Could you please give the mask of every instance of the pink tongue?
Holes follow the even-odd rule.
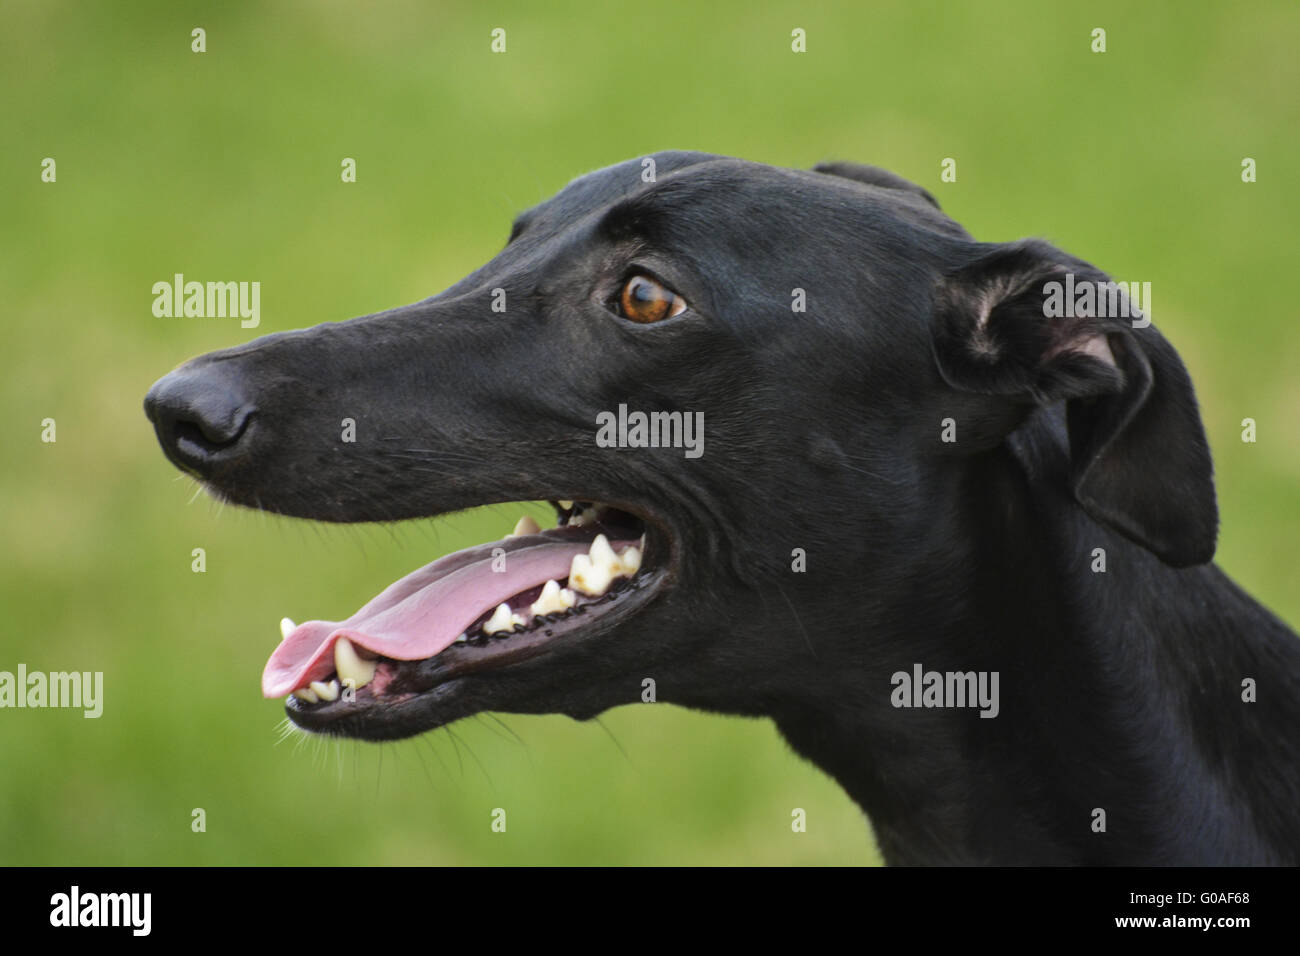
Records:
[[[282,697],[314,680],[321,680],[334,670],[333,645],[339,635],[379,655],[398,660],[418,660],[431,657],[450,645],[480,615],[518,593],[568,575],[573,556],[588,551],[589,541],[547,542],[509,549],[500,559],[505,570],[494,571],[492,551],[500,542],[445,557],[400,579],[344,622],[310,621],[300,625],[273,651],[264,671],[262,685],[265,698]]]

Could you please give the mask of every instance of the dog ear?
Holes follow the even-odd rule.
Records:
[[[817,163],[812,171],[853,180],[869,185],[902,191],[924,199],[936,209],[941,208],[933,195],[923,188],[889,171],[879,167],[849,162],[836,161]]]
[[[1029,406],[1065,401],[1070,450],[1070,491],[1088,514],[1145,547],[1174,568],[1204,563],[1214,556],[1218,520],[1211,457],[1188,372],[1172,346],[1136,311],[1103,273],[1041,241],[1030,240],[1003,245],[942,279],[936,291],[932,330],[934,354],[943,379],[957,390],[1002,398],[1016,405]],[[1092,285],[1093,295],[1066,302],[1069,292]]]

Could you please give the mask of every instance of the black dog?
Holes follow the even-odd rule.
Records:
[[[285,514],[336,522],[393,521],[507,501],[554,500],[561,527],[540,533],[523,522],[518,535],[447,557],[395,584],[348,621],[288,625],[263,681],[303,729],[376,740],[409,736],[485,710],[593,716],[614,705],[653,699],[714,711],[772,718],[795,749],[838,779],[869,815],[890,863],[1236,864],[1297,862],[1300,846],[1300,648],[1294,635],[1211,564],[1218,524],[1210,456],[1187,371],[1169,343],[1141,317],[1085,306],[1055,318],[1047,290],[1107,283],[1095,268],[1044,243],[978,244],[920,188],[877,168],[837,164],[799,172],[698,153],[668,152],[589,174],[518,218],[504,250],[437,297],[390,312],[265,338],[196,359],[156,383],[145,403],[167,456],[225,500]]]

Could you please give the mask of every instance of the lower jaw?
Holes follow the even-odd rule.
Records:
[[[306,732],[375,741],[399,739],[419,734],[485,710],[512,711],[511,693],[495,689],[496,677],[507,677],[524,665],[545,665],[548,657],[574,653],[599,653],[601,642],[619,640],[618,630],[660,593],[668,576],[664,569],[651,569],[621,583],[570,616],[518,633],[506,633],[453,645],[433,657],[415,661],[379,660],[374,679],[353,693],[344,693],[335,701],[308,704],[291,695],[285,704],[286,714],[293,724]],[[530,697],[544,696],[545,673],[531,674],[529,680],[539,687]],[[557,704],[564,687],[556,687]]]

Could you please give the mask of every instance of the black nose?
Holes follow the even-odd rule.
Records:
[[[239,456],[253,411],[237,382],[220,364],[209,364],[193,367],[185,366],[167,375],[153,385],[144,401],[145,412],[154,425],[159,441],[168,458],[181,468],[205,476],[216,465]]]

